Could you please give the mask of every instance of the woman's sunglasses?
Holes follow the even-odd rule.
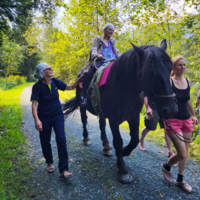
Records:
[[[50,70],[48,71],[53,71],[53,69],[51,68],[47,68],[43,71]]]

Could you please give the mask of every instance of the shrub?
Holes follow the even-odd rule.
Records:
[[[16,75],[10,75],[7,79],[2,77],[0,79],[0,89],[5,90],[11,89],[11,88],[21,84],[26,83],[27,79],[27,78],[22,76]]]

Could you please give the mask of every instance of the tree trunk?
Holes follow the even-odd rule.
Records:
[[[32,73],[32,68],[29,68],[28,71],[28,79],[29,81],[32,80],[32,75],[31,77]]]
[[[167,19],[167,25],[169,38],[168,45],[169,43],[169,55],[171,56],[172,55],[171,48],[171,31],[170,33],[171,29],[170,31],[170,25]]]
[[[105,1],[105,25],[107,23],[107,19],[106,8],[106,0]]]

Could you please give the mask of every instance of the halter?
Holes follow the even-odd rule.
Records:
[[[167,95],[156,95],[153,90],[152,88],[152,92],[154,96],[154,97],[159,98],[170,98],[168,99],[173,98],[177,97],[176,96],[176,94],[175,93]]]

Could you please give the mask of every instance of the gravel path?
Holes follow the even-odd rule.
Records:
[[[186,168],[185,179],[193,188],[192,194],[186,194],[174,185],[169,185],[163,178],[161,172],[161,164],[167,160],[166,153],[166,148],[158,146],[147,141],[145,142],[148,152],[143,152],[136,148],[129,157],[125,157],[125,162],[128,170],[133,177],[133,182],[127,185],[121,184],[117,179],[117,173],[116,158],[113,151],[113,157],[105,157],[102,153],[102,146],[100,138],[100,131],[98,127],[98,121],[96,117],[88,114],[88,128],[92,144],[89,146],[82,146],[82,127],[79,110],[65,122],[70,171],[73,173],[73,178],[66,180],[60,179],[58,169],[52,174],[46,173],[46,165],[41,150],[38,131],[35,129],[31,111],[30,95],[32,86],[28,86],[22,93],[21,101],[24,111],[24,124],[23,129],[29,145],[29,158],[30,162],[33,166],[33,177],[27,185],[28,189],[34,188],[34,193],[30,194],[30,199],[49,200],[61,200],[65,199],[72,200],[102,200],[113,199],[118,200],[139,199],[165,199],[174,200],[183,199],[200,200],[200,165],[195,161],[189,160]],[[57,166],[58,160],[57,149],[54,132],[52,135],[52,146],[55,166]],[[129,136],[127,130],[121,129],[122,136],[124,140],[124,144],[128,144]],[[107,133],[109,140],[112,146],[112,135],[108,124],[107,126]],[[177,167],[172,167],[174,177],[176,179]],[[165,153],[158,153],[159,149],[165,151]]]

